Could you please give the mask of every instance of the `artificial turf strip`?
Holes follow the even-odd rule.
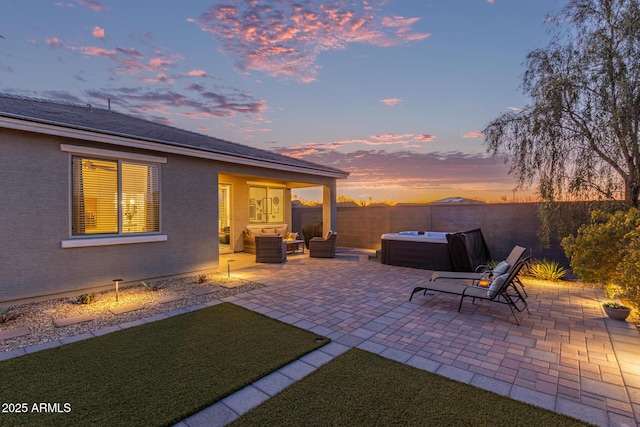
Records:
[[[327,343],[328,339],[231,304],[222,304],[82,341],[0,362],[0,403],[27,404],[26,413],[0,413],[0,425],[51,426],[154,426],[171,425],[206,407],[303,355]],[[32,410],[41,403],[60,404],[48,407],[57,412],[40,412]]]
[[[384,358],[362,350],[352,349],[322,366],[317,370],[238,418],[230,426],[393,426],[584,426],[588,424],[564,415],[518,401],[466,384]]]

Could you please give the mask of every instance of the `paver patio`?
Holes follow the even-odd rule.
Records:
[[[531,314],[521,313],[521,325],[517,326],[507,306],[493,303],[464,301],[462,312],[457,312],[459,298],[443,294],[416,294],[412,302],[408,301],[411,290],[429,278],[429,271],[384,265],[366,259],[370,252],[341,249],[335,259],[314,259],[304,255],[291,256],[285,264],[259,264],[244,268],[235,268],[231,275],[265,283],[267,287],[225,299],[247,308],[332,338],[334,344],[349,347],[358,347],[407,364],[603,426],[640,426],[640,335],[634,324],[607,319],[601,307],[602,294],[600,290],[554,285],[527,285],[528,301]]]

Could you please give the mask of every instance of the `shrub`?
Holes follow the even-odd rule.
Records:
[[[590,222],[581,226],[575,236],[565,237],[562,241],[562,245],[570,261],[571,267],[580,279],[601,284],[603,287],[609,284],[619,285],[623,290],[617,294],[629,296],[637,295],[640,288],[640,210],[632,208],[627,211],[619,211],[612,214],[596,211],[592,212]]]
[[[78,296],[77,298],[77,302],[81,304],[90,304],[94,302],[95,300],[95,294],[91,293],[87,293],[89,294],[83,294]]]
[[[543,260],[535,262],[529,265],[528,270],[528,274],[532,276],[537,279],[543,280],[556,281],[562,280],[565,276],[567,272],[565,268],[555,261],[543,259]]]
[[[198,276],[198,283],[202,284],[203,283],[207,282],[208,278],[206,274],[202,274]]]

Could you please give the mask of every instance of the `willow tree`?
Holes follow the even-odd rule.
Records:
[[[640,155],[639,136],[640,114],[640,6],[638,0],[569,0],[558,16],[549,16],[549,21],[555,23],[554,36],[546,48],[534,50],[527,55],[526,68],[522,81],[522,90],[532,101],[523,110],[505,113],[491,122],[484,131],[486,148],[495,155],[507,154],[511,162],[511,172],[517,176],[521,185],[537,184],[539,195],[545,203],[567,200],[609,200],[622,199],[628,207],[638,207],[640,192]]]

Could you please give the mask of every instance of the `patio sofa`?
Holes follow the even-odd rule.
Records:
[[[288,231],[288,225],[280,223],[278,224],[252,224],[248,225],[243,232],[244,251],[245,253],[256,254],[256,248],[255,237],[258,235],[279,235],[285,238]]]

